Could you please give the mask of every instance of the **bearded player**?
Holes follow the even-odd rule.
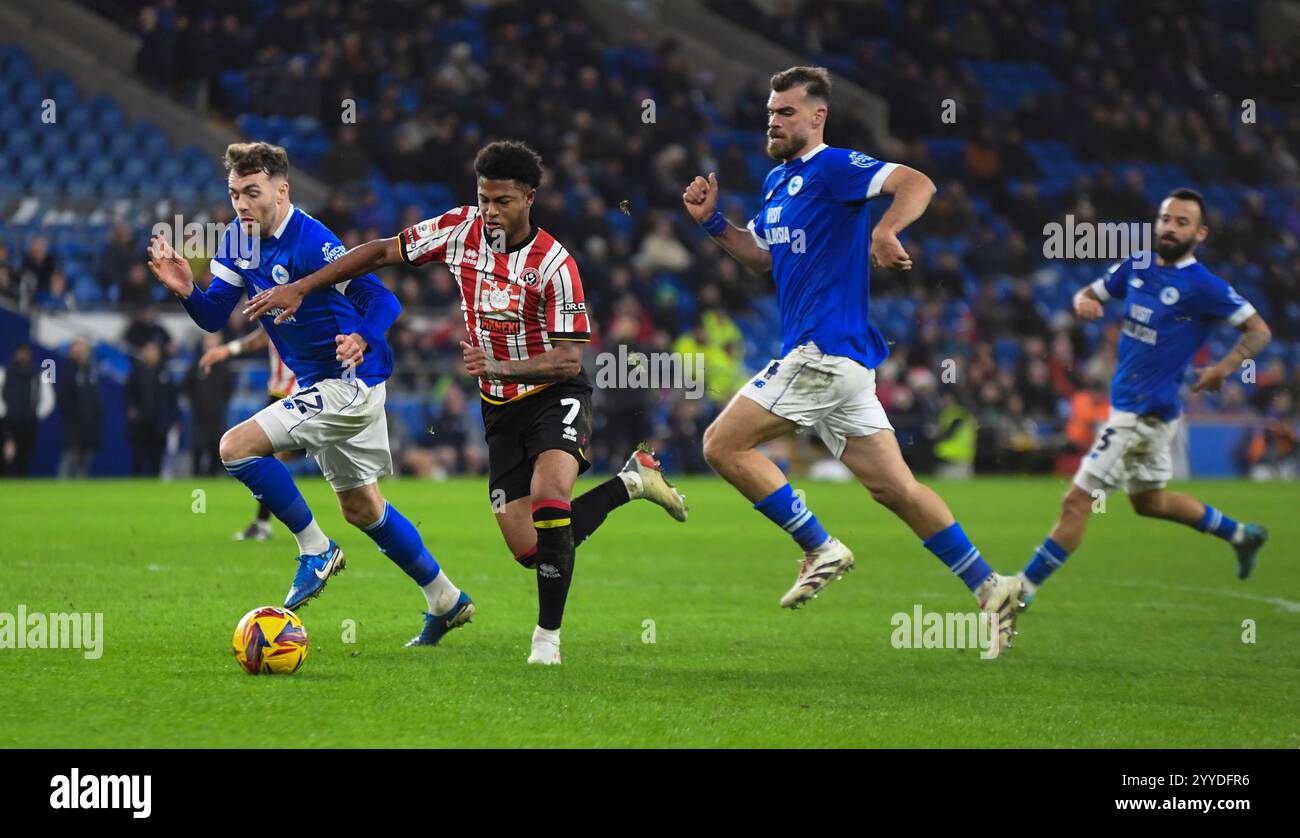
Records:
[[[1095,496],[1124,488],[1137,515],[1180,523],[1228,542],[1235,551],[1240,579],[1245,580],[1253,570],[1258,552],[1269,536],[1258,524],[1240,523],[1191,496],[1164,489],[1173,474],[1171,448],[1178,431],[1181,410],[1178,393],[1191,359],[1215,327],[1224,322],[1242,331],[1238,344],[1214,365],[1199,371],[1192,391],[1217,391],[1224,380],[1266,347],[1272,338],[1270,329],[1251,304],[1195,258],[1195,249],[1208,235],[1203,197],[1192,189],[1176,189],[1161,202],[1155,226],[1156,248],[1154,263],[1147,253],[1118,263],[1103,276],[1079,291],[1073,301],[1075,313],[1084,320],[1101,317],[1104,303],[1113,299],[1123,301],[1124,315],[1116,372],[1112,381],[1110,413],[1089,454],[1083,460],[1063,501],[1059,520],[1022,571],[1027,605],[1035,598],[1037,588],[1080,547]]]
[[[279,321],[313,298],[311,292],[388,265],[443,262],[458,279],[469,342],[461,342],[466,371],[479,378],[490,471],[489,494],[505,542],[520,565],[535,570],[540,611],[528,663],[558,664],[561,622],[574,568],[575,550],[605,519],[610,511],[632,499],[645,498],[662,506],[679,522],[688,517],[683,498],[666,482],[652,453],[640,448],[617,475],[571,502],[575,478],[590,467],[584,452],[591,427],[591,386],[582,368],[582,347],[591,337],[578,267],[566,248],[532,222],[529,213],[542,177],[541,158],[524,143],[500,141],[481,148],[475,159],[479,205],[462,206],[408,228],[396,237],[363,243],[304,280],[259,294],[245,310],[253,317],[280,309]]]
[[[225,467],[292,532],[298,544],[298,568],[284,604],[294,610],[322,592],[329,578],[344,568],[344,554],[335,541],[326,536],[277,453],[303,449],[313,455],[336,494],[344,518],[361,531],[423,590],[429,609],[418,641],[433,644],[449,631],[467,623],[475,611],[472,601],[449,580],[411,523],[385,500],[378,487],[378,478],[393,473],[384,406],[393,357],[384,335],[401,311],[396,297],[372,275],[363,275],[341,289],[315,296],[291,318],[262,317],[261,324],[302,386],[287,399],[268,406],[223,434],[218,451]],[[211,262],[212,278],[205,291],[195,284],[189,265],[163,236],[156,234],[149,246],[149,267],[155,277],[178,297],[195,323],[211,333],[223,328],[240,297],[294,282],[345,252],[334,233],[289,201],[288,156],[283,148],[262,142],[229,145],[224,158],[230,199],[239,223],[228,226],[219,253]]]
[[[814,428],[833,455],[844,463],[876,500],[902,519],[925,545],[975,595],[981,609],[999,614],[999,651],[1011,644],[1022,581],[995,573],[967,537],[941,497],[913,478],[875,391],[875,369],[889,354],[883,335],[869,322],[869,266],[908,271],[912,263],[897,234],[922,215],[936,189],[930,179],[916,170],[823,142],[832,79],[824,68],[795,67],[773,75],[768,103],[767,152],[779,163],[765,178],[759,211],[744,229],[733,225],[717,210],[719,188],[715,175],[694,178],[682,195],[687,212],[723,250],[756,274],[773,274],[783,330],[783,357],[774,360],[732,399],[704,434],[704,454],[710,465],[774,524],[790,534],[804,555],[795,583],[779,603],[797,609],[853,567],[854,556],[846,545],[830,536],[792,488],[780,468],[757,448],[802,426]],[[893,201],[872,230],[868,202],[883,194]]]

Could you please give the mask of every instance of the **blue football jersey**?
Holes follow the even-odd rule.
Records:
[[[871,224],[868,201],[880,193],[885,181],[898,164],[881,162],[861,152],[821,145],[807,154],[773,168],[765,179],[761,209],[748,225],[759,247],[770,252],[783,330],[783,355],[802,343],[813,341],[824,353],[849,357],[873,369],[890,354],[883,336],[869,323],[869,252]]]
[[[1181,413],[1178,391],[1192,357],[1205,342],[1210,332],[1223,320],[1237,327],[1255,314],[1255,309],[1231,285],[1189,256],[1175,264],[1160,266],[1149,255],[1139,254],[1116,264],[1090,286],[1100,300],[1120,299],[1125,305],[1116,372],[1110,389],[1113,408],[1142,415],[1153,414],[1168,422]],[[1135,261],[1150,263],[1144,268],[1135,267]]]
[[[383,332],[376,333],[365,324],[364,315],[374,305],[399,308],[395,297],[372,273],[306,295],[294,315],[278,326],[274,322],[275,310],[259,319],[284,361],[304,388],[324,379],[343,378],[344,368],[336,359],[336,335],[359,333],[369,345],[355,371],[356,377],[371,386],[386,380],[392,372],[393,356]],[[252,297],[264,290],[306,277],[347,251],[336,236],[315,218],[292,206],[289,214],[274,234],[259,239],[257,251],[253,251],[240,224],[229,225],[218,256],[209,265],[214,278],[205,295],[222,303],[231,295]],[[254,259],[238,258],[253,253]],[[237,290],[222,289],[223,284]]]

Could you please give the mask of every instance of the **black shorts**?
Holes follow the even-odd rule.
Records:
[[[509,403],[495,405],[482,399],[482,410],[489,461],[489,496],[494,504],[505,503],[530,495],[534,462],[542,452],[556,449],[569,452],[577,459],[580,475],[591,467],[584,453],[592,429],[591,385],[580,377],[553,384],[540,391]]]

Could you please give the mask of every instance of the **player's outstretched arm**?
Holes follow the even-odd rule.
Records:
[[[240,287],[230,284],[219,278],[212,279],[206,292],[194,283],[192,271],[187,260],[180,256],[163,235],[155,235],[150,242],[148,250],[148,267],[161,284],[181,299],[183,305],[195,323],[207,332],[217,332],[225,325],[242,291]]]
[[[207,374],[213,366],[245,353],[257,351],[266,347],[269,342],[269,337],[264,330],[260,329],[246,336],[208,350],[199,359],[198,366],[203,373]]]
[[[708,179],[698,175],[686,188],[682,196],[685,207],[691,218],[707,232],[722,249],[754,273],[768,273],[771,269],[771,253],[759,246],[749,231],[735,226],[717,211],[718,184],[715,173],[710,173]]]
[[[870,249],[872,266],[894,270],[911,270],[912,261],[899,240],[897,235],[924,213],[936,191],[936,186],[930,178],[919,171],[906,166],[900,165],[889,174],[881,188],[880,194],[893,195],[890,206],[873,229]]]
[[[370,273],[385,266],[399,264],[403,262],[398,237],[386,239],[376,239],[357,246],[315,272],[294,282],[259,292],[242,311],[252,321],[276,308],[283,310],[275,317],[275,324],[281,324],[297,310],[307,293]]]
[[[465,370],[472,375],[496,381],[525,384],[547,383],[565,380],[579,374],[582,369],[582,341],[559,341],[556,347],[538,355],[521,360],[496,360],[488,357],[480,347],[461,341]]]
[[[1271,341],[1271,329],[1257,312],[1240,324],[1239,328],[1243,333],[1236,346],[1214,365],[1197,371],[1198,377],[1192,388],[1193,392],[1198,392],[1203,390],[1218,391],[1223,381],[1229,376],[1241,369],[1242,364],[1258,355]]]

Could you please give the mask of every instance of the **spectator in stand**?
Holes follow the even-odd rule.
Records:
[[[229,425],[225,419],[234,387],[234,377],[228,364],[202,365],[201,360],[208,351],[224,345],[221,333],[205,333],[195,348],[194,358],[182,382],[181,388],[188,398],[191,418],[190,436],[191,458],[191,473],[197,476],[214,476],[225,473],[219,453],[220,439]]]
[[[56,377],[57,405],[63,421],[63,451],[58,473],[59,478],[85,478],[102,441],[103,403],[98,368],[92,356],[90,344],[84,338],[75,338],[69,347],[67,364],[58,368]]]
[[[4,370],[3,382],[0,386],[0,476],[25,477],[29,475],[38,435],[40,421],[52,411],[54,404],[52,387],[34,363],[32,347],[28,344],[21,344],[17,348],[9,365]]]
[[[125,390],[127,409],[127,439],[132,448],[132,475],[157,477],[160,473],[168,434],[178,418],[178,399],[176,383],[163,365],[163,351],[158,343],[150,342],[143,345],[133,365]]]

